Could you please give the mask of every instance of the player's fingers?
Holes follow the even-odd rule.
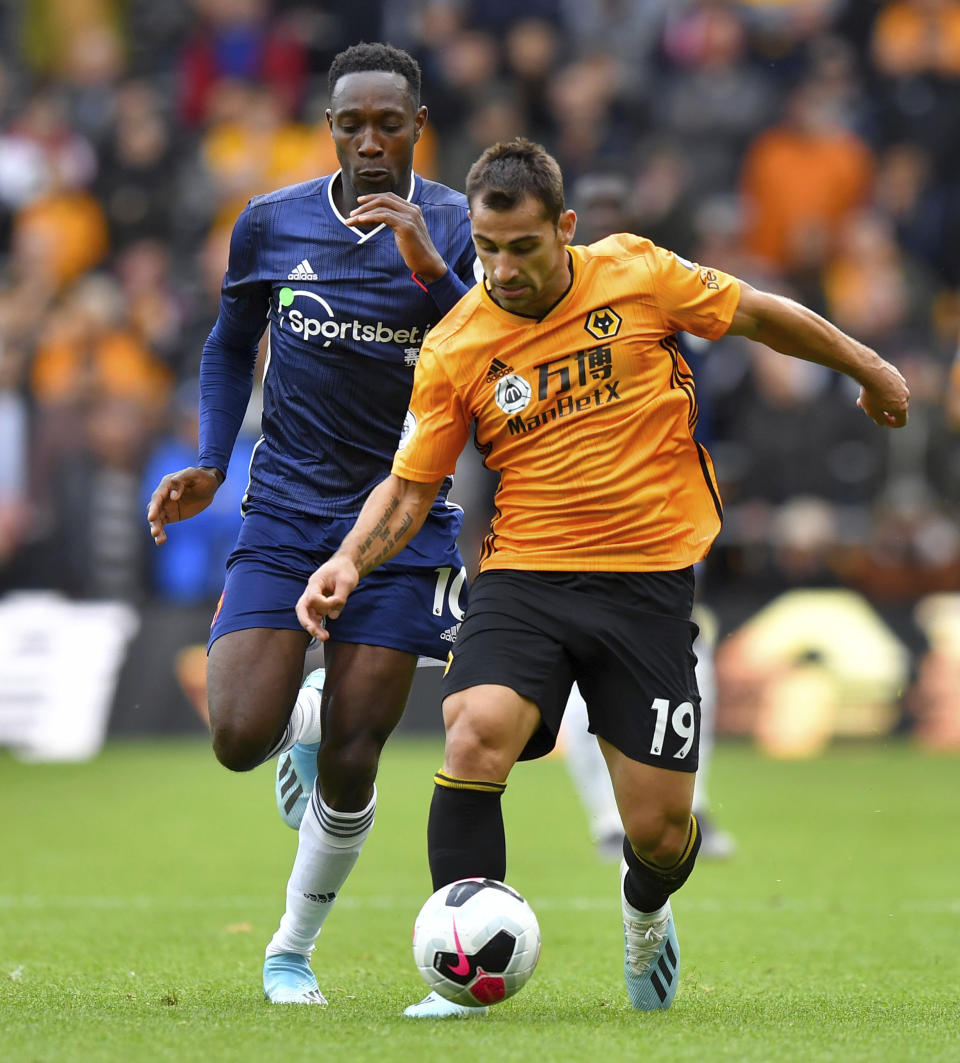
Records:
[[[903,427],[908,421],[908,412],[905,406],[897,409],[892,402],[890,407],[885,407],[882,400],[878,400],[872,395],[865,393],[861,393],[857,400],[857,404],[879,427]]]
[[[369,223],[384,223],[394,228],[405,226],[413,227],[422,224],[422,214],[419,207],[391,194],[372,197],[366,203],[361,196],[359,205],[352,210],[348,218],[348,224]]]
[[[148,521],[153,521],[159,518],[162,512],[162,509],[167,497],[166,491],[162,489],[162,485],[153,492],[147,507],[147,517]]]
[[[307,622],[302,624],[307,633],[320,642],[326,642],[329,638],[329,633],[324,626],[320,623]]]
[[[309,591],[305,591],[297,602],[296,613],[301,626],[311,635],[321,641],[329,639],[329,633],[325,627],[326,612],[322,607],[318,609],[314,598]]]
[[[318,637],[315,624],[308,605],[307,596],[307,592],[304,592],[298,600],[295,609],[298,620],[303,628],[314,637]]]
[[[907,415],[905,411],[893,411],[884,410],[874,413],[868,411],[869,416],[879,427],[889,427],[893,428],[902,427],[907,423]]]
[[[345,595],[339,595],[335,593],[315,592],[309,597],[309,606],[311,615],[316,616],[329,617],[334,620],[340,615],[345,604]]]
[[[405,225],[406,219],[389,209],[378,209],[365,211],[361,208],[359,213],[352,214],[346,221],[347,226],[361,226],[385,224],[393,230]]]
[[[316,621],[309,619],[305,621],[301,621],[302,626],[311,636],[321,642],[323,642],[329,639],[329,633],[325,627],[322,617],[320,620]]]
[[[901,427],[905,426],[908,420],[908,414],[906,410],[899,411],[885,412],[885,424],[890,427]]]
[[[168,501],[177,501],[183,493],[183,482],[178,478],[172,476],[164,478],[154,491],[149,502],[147,512],[148,521],[154,519],[161,515]]]
[[[166,535],[163,529],[166,524],[176,522],[181,519],[179,504],[179,492],[171,492],[169,498],[156,506],[151,503],[147,513],[147,518],[151,534],[157,541],[157,534],[162,534],[165,542]]]
[[[164,530],[163,503],[158,490],[152,496],[147,508],[146,516],[151,536],[158,546],[167,539]]]
[[[362,195],[357,198],[358,205],[352,213],[365,209],[373,209],[377,207],[391,207],[397,210],[410,212],[419,211],[419,207],[391,192],[383,192]]]

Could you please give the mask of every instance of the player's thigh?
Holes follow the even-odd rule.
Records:
[[[323,703],[323,731],[325,748],[343,749],[357,742],[371,742],[379,749],[399,722],[406,705],[416,668],[417,654],[382,646],[331,640],[326,643],[324,652],[325,672]]]
[[[533,759],[546,754],[554,747],[572,682],[572,664],[563,643],[563,602],[551,598],[550,590],[533,573],[496,571],[481,574],[472,586],[469,605],[441,685],[449,743],[452,722],[467,723],[476,718],[467,734],[479,734],[481,726],[487,728],[505,750],[523,739],[513,759]],[[497,707],[505,699],[509,701],[517,722],[512,733],[494,733],[492,724],[497,712],[487,713],[487,706]],[[476,696],[475,689],[502,688],[503,697]]]
[[[304,660],[309,638],[305,631],[279,628],[246,628],[227,632],[216,639],[210,647],[207,664],[207,694],[211,725],[214,733],[226,731],[249,736],[269,745],[287,723],[302,680]]]
[[[305,652],[310,640],[296,618],[295,605],[314,566],[309,553],[282,542],[287,525],[259,513],[245,519],[240,540],[228,561],[224,587],[211,627],[208,645],[208,698],[213,729],[229,727],[249,734],[262,733],[272,739],[287,722],[302,678]]]
[[[363,578],[338,618],[326,624],[331,637],[325,645],[324,737],[320,760],[329,765],[325,778],[335,771],[342,773],[343,763],[353,762],[358,769],[368,773],[384,743],[403,715],[419,656],[446,659],[462,617],[458,599],[464,589],[465,571],[452,565],[424,566],[385,565]]]

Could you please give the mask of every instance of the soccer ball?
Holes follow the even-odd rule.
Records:
[[[520,894],[502,882],[491,879],[468,878],[443,886],[427,900],[416,919],[413,934],[413,955],[418,968],[429,987],[445,998],[458,1004],[477,1007],[502,1001],[516,993],[530,978],[538,961],[541,942],[539,927],[533,910]]]

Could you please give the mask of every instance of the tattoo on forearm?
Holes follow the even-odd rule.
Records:
[[[413,518],[409,513],[403,514],[396,526],[392,526],[400,506],[400,500],[395,495],[390,501],[383,515],[360,546],[357,555],[357,564],[361,575],[365,575],[391,557],[413,523]]]

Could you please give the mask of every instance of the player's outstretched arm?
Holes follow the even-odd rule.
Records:
[[[789,299],[770,293],[759,291],[741,281],[741,298],[728,334],[741,335],[764,344],[782,353],[821,364],[851,377],[861,385],[858,405],[881,427],[901,427],[906,424],[910,391],[902,374],[874,351],[845,334],[835,326],[809,309]]]
[[[422,525],[440,488],[442,480],[427,484],[414,482],[391,474],[370,493],[354,525],[334,555],[312,574],[296,606],[297,618],[308,633],[322,642],[329,637],[323,625],[327,616],[334,620],[339,616],[349,596],[361,578],[399,552],[413,537]]]
[[[187,519],[208,507],[223,479],[222,471],[207,467],[190,467],[164,476],[154,491],[148,504],[147,515],[151,535],[158,546],[166,541],[165,525]]]

